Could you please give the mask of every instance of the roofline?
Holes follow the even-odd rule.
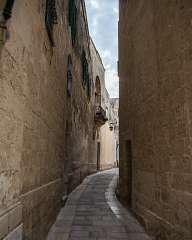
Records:
[[[105,86],[105,91],[107,94],[110,100],[110,95],[106,87]]]
[[[85,0],[81,0],[81,2],[83,9],[83,14],[85,22],[86,29],[88,40],[89,42],[90,37],[89,28],[87,16],[86,5],[85,4]],[[90,48],[89,50],[89,55],[90,53]]]
[[[85,2],[86,1],[82,0],[81,1],[83,8],[83,12],[86,23],[86,29],[89,37],[89,29],[88,25],[87,14]]]
[[[103,67],[104,71],[106,71],[106,70],[103,63],[102,59],[98,51],[92,38],[91,37],[90,35],[90,40],[92,44],[99,59]]]

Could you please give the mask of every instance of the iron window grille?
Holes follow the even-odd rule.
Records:
[[[54,38],[53,36],[53,32],[54,24],[57,24],[57,18],[56,5],[55,0],[46,0],[46,10],[45,21],[48,34],[50,41],[52,46],[55,46]]]
[[[71,33],[72,45],[74,46],[76,38],[77,32],[77,8],[75,2],[75,0],[69,0],[69,14],[68,12],[69,25],[71,28]]]

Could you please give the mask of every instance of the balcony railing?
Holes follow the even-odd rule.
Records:
[[[97,126],[101,126],[105,124],[108,119],[106,115],[106,111],[100,106],[96,106],[95,109],[95,122]]]

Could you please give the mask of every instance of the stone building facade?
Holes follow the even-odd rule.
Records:
[[[103,170],[110,169],[116,166],[116,134],[115,130],[116,124],[115,114],[112,107],[111,100],[109,94],[106,89],[104,96],[104,103],[106,111],[106,114],[108,121],[100,128],[97,141],[98,142],[100,143],[100,170]]]
[[[77,25],[76,36],[73,44],[71,43],[69,54],[71,61],[71,71],[72,75],[69,84],[66,103],[67,107],[66,124],[66,147],[65,152],[66,160],[65,169],[66,183],[68,187],[68,193],[83,180],[85,176],[94,171],[94,169],[91,169],[89,163],[94,154],[94,148],[93,129],[95,124],[94,121],[94,104],[93,100],[94,96],[94,85],[92,75],[92,65],[90,49],[90,39],[86,14],[86,10],[84,1],[76,1],[76,6],[79,10],[76,17]]]
[[[136,1],[120,0],[119,41],[119,65],[120,87],[120,192],[122,200],[130,206],[145,225],[149,232],[159,240],[192,240],[192,146],[191,137],[192,105],[191,82],[192,64],[191,52],[192,46],[192,19],[191,15],[192,1],[187,0],[181,1],[157,1],[151,0],[147,1],[141,0]]]
[[[119,98],[110,98],[110,102],[112,111],[113,113],[113,117],[110,123],[111,127],[113,127],[114,132],[115,136],[116,146],[115,145],[116,151],[116,166],[119,166]]]
[[[92,82],[92,75],[89,45],[89,36],[85,8],[83,0],[70,1],[60,0],[56,1],[44,0],[35,0],[31,1],[25,0],[0,0],[0,49],[1,53],[0,66],[0,239],[20,239],[33,240],[44,240],[47,233],[55,218],[62,203],[62,196],[67,193],[88,174],[88,157],[92,154],[89,147],[90,137],[89,129],[93,130],[94,118],[93,107],[91,107]],[[76,174],[75,178],[70,179],[71,173]]]
[[[93,88],[95,92],[92,96],[93,105],[95,108],[95,121],[94,132],[95,146],[94,155],[91,159],[92,162],[91,165],[94,170],[102,170],[109,169],[115,166],[116,160],[116,138],[115,129],[116,123],[114,110],[112,106],[110,97],[105,85],[105,69],[103,65],[102,60],[92,40],[91,40],[90,44],[92,64],[93,80],[94,85]]]

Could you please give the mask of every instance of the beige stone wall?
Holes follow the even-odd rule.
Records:
[[[111,108],[113,113],[113,117],[112,124],[115,136],[116,144],[116,166],[119,166],[119,98],[110,98]]]
[[[126,1],[120,0],[120,18],[119,39],[120,47],[119,64],[120,86],[120,187],[121,197],[128,202],[132,185],[132,208],[142,220],[150,232],[159,240],[188,240],[192,238],[192,184],[192,178],[191,125],[191,50],[192,46],[191,23],[191,14],[192,2],[188,0],[180,1],[156,1],[150,0]],[[130,187],[130,164],[131,154],[125,143],[130,139],[132,147],[132,183]]]
[[[115,111],[112,104],[108,91],[105,89],[103,96],[103,105],[106,110],[108,121],[100,128],[98,142],[99,140],[101,144],[100,161],[100,168],[101,170],[113,168],[116,164],[116,151],[117,137],[115,129],[116,116]],[[109,128],[112,127],[112,129]]]
[[[116,158],[116,142],[114,130],[111,131],[109,128],[109,124],[108,122],[103,126],[101,127],[100,132],[100,138],[101,148],[100,157],[101,155],[100,169],[103,170],[112,168],[115,166]]]
[[[90,41],[90,49],[91,53],[92,69],[93,78],[94,86],[93,91],[95,91],[95,85],[97,76],[98,77],[100,81],[101,89],[101,105],[104,109],[105,107],[105,97],[106,93],[105,78],[105,69],[98,51],[95,46],[93,41],[91,39]],[[93,96],[92,100],[94,104],[95,102],[95,96]]]
[[[115,164],[116,158],[116,136],[114,130],[111,131],[109,128],[110,124],[109,126],[110,121],[107,121],[101,127],[95,126],[95,130],[94,128],[95,134],[95,141],[93,147],[93,153],[94,153],[92,158],[90,158],[91,162],[90,163],[90,168],[96,171],[96,170],[100,169],[101,170],[108,169],[112,168]],[[92,63],[93,68],[92,69],[93,75],[94,89],[93,87],[94,93],[95,93],[96,89],[96,79],[98,78],[100,82],[101,94],[101,106],[106,112],[106,117],[110,120],[113,118],[113,113],[112,115],[113,110],[110,102],[110,98],[109,94],[106,89],[105,84],[105,69],[103,65],[102,60],[92,40],[91,39],[90,46],[90,47]],[[94,95],[93,93],[92,100],[93,106],[97,105],[96,104],[95,94]],[[98,142],[100,145],[100,151],[98,151]]]
[[[94,117],[96,101],[95,95],[96,91],[96,78],[98,77],[100,81],[101,89],[101,102],[102,108],[104,103],[102,100],[102,97],[105,93],[105,69],[99,54],[91,38],[90,40],[90,48],[92,67],[92,75],[93,83],[92,92],[92,96],[91,100],[93,108],[93,115]],[[90,172],[98,171],[97,170],[97,144],[100,133],[100,128],[99,128],[94,124],[92,128],[92,133],[91,135],[94,140],[94,144],[92,146],[92,152],[93,152],[92,156],[89,160],[89,164]]]
[[[63,178],[65,141],[66,99],[66,75],[67,57],[69,49],[69,41],[67,27],[67,2],[61,0],[57,1],[58,24],[54,26],[54,36],[56,47],[52,49],[45,26],[45,1],[33,0],[34,1],[22,0],[17,0],[14,5],[12,18],[10,24],[10,38],[5,44],[2,49],[0,64],[0,239],[6,235],[21,223],[24,223],[24,238],[38,240],[44,239],[51,224],[53,222],[61,203],[61,198],[64,191]]]
[[[73,76],[72,91],[71,97],[67,97],[67,112],[66,127],[67,125],[66,134],[66,149],[65,153],[66,159],[65,169],[69,192],[83,180],[85,176],[86,176],[96,170],[89,168],[91,162],[95,153],[95,142],[93,138],[94,124],[94,100],[93,102],[94,94],[94,85],[92,75],[92,66],[90,50],[90,39],[89,35],[86,15],[86,11],[84,1],[77,1],[76,3],[79,10],[77,15],[78,19],[77,20],[78,24],[76,41],[74,46],[70,48],[70,54],[72,58],[73,69],[72,72]],[[90,99],[87,93],[87,88],[83,86],[82,69],[82,53],[83,49],[85,51],[87,60],[89,65],[90,90]]]

